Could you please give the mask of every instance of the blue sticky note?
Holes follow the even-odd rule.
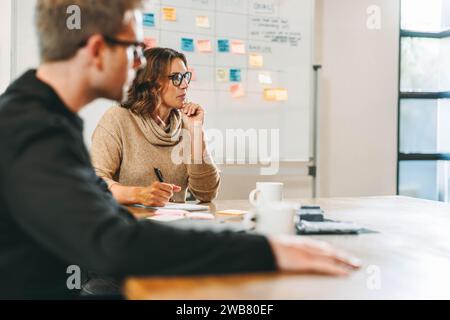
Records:
[[[144,13],[143,17],[143,21],[144,27],[155,27],[155,14],[153,13]]]
[[[230,52],[230,44],[229,40],[218,40],[218,51],[223,53]]]
[[[230,81],[233,82],[241,82],[242,79],[241,74],[241,69],[230,69]]]
[[[182,38],[181,41],[181,48],[183,51],[190,52],[194,52],[194,39],[188,38]]]

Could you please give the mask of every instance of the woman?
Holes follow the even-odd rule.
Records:
[[[93,135],[91,154],[96,173],[106,181],[115,198],[122,204],[142,204],[148,206],[164,206],[168,201],[185,202],[188,189],[200,202],[210,202],[217,196],[220,180],[218,169],[212,161],[206,149],[203,130],[204,120],[204,110],[199,105],[187,102],[186,98],[192,75],[187,68],[187,61],[184,55],[171,49],[163,48],[154,48],[146,51],[147,67],[139,72],[128,94],[128,100],[119,107],[114,107],[107,111],[98,125]],[[181,165],[177,155],[180,149],[188,160],[193,160],[194,154],[201,155],[194,161],[184,161]],[[186,143],[189,150],[179,148]],[[154,169],[160,169],[160,174]]]

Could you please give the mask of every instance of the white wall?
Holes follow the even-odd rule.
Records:
[[[1,41],[0,50],[0,93],[2,93],[7,87],[10,81],[11,65],[11,8],[12,0],[2,0],[0,3],[0,37]]]
[[[317,0],[317,62],[323,65],[320,97],[321,102],[319,150],[321,155],[320,168],[320,192],[322,196],[346,196],[391,195],[396,193],[397,112],[398,81],[399,19],[399,0]],[[381,7],[381,30],[369,30],[366,23],[368,17],[366,10],[371,4]]]

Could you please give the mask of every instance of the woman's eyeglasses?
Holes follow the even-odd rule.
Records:
[[[187,72],[183,74],[181,73],[175,73],[167,77],[172,81],[172,82],[175,87],[180,87],[185,79],[187,81],[185,82],[189,85],[192,79],[192,72]]]

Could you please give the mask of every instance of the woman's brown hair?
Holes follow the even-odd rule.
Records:
[[[168,82],[168,78],[171,65],[175,59],[181,59],[187,67],[187,60],[184,54],[181,53],[169,48],[153,48],[147,50],[144,52],[147,62],[147,66],[138,72],[133,84],[128,93],[127,101],[121,104],[121,107],[131,110],[134,113],[141,116],[150,116],[160,102],[160,94],[164,84]]]

